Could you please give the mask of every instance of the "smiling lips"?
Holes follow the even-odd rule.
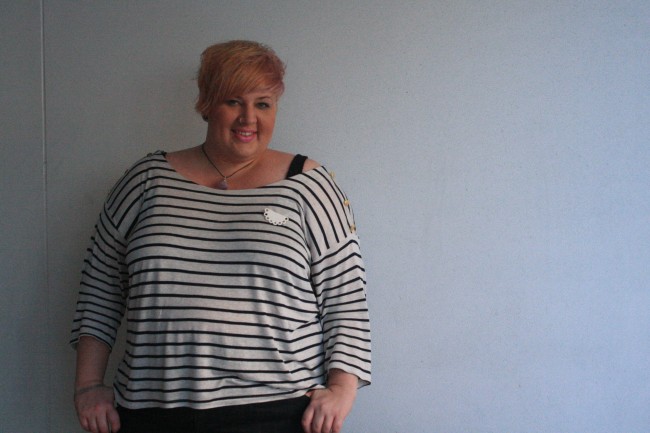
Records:
[[[250,142],[254,139],[256,135],[256,131],[251,130],[233,129],[233,133],[238,140],[246,143]]]

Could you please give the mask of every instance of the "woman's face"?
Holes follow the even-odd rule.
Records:
[[[228,98],[222,103],[216,105],[208,115],[208,130],[206,145],[214,147],[224,157],[236,161],[248,160],[257,157],[267,149],[272,137],[276,118],[278,97],[275,93],[264,90],[260,90]]]

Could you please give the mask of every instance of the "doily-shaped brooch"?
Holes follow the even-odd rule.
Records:
[[[289,218],[271,209],[267,208],[265,208],[264,215],[265,219],[272,224],[277,226],[278,225],[282,225],[286,224],[289,220]]]

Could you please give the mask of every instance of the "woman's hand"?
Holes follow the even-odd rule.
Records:
[[[340,370],[330,370],[327,388],[310,391],[307,395],[312,399],[304,414],[302,420],[302,426],[305,433],[340,433],[345,419],[351,411],[356,395],[358,378],[352,374],[346,373]]]
[[[84,430],[94,433],[116,433],[120,428],[119,416],[114,406],[114,394],[112,388],[102,385],[110,352],[108,345],[90,336],[82,336],[79,340],[77,346],[77,358],[74,403],[81,426]]]
[[[75,393],[74,402],[80,424],[84,430],[94,433],[116,433],[120,428],[120,421],[119,416],[114,406],[114,394],[112,388],[100,384],[82,388]]]

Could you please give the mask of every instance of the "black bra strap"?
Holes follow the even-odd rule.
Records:
[[[291,163],[287,173],[286,178],[288,178],[303,172],[304,165],[306,160],[308,159],[307,156],[296,154]]]

